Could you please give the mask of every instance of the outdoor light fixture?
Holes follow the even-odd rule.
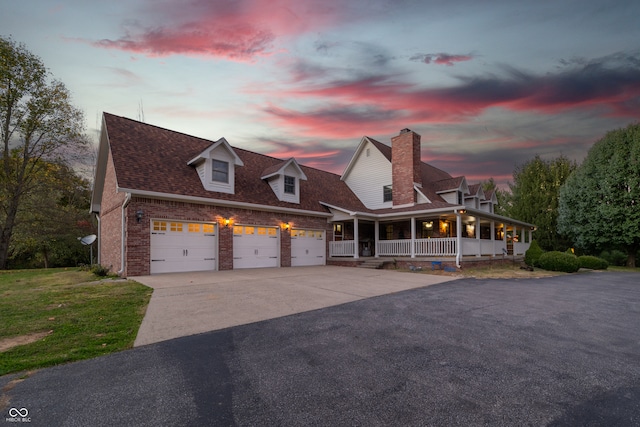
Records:
[[[465,214],[467,212],[466,209],[460,209],[458,212],[461,214]]]
[[[290,228],[290,224],[288,222],[284,222],[282,225],[282,228],[285,230],[289,230]]]
[[[223,218],[223,223],[225,227],[228,227],[229,226],[231,221],[230,218]]]
[[[144,212],[142,210],[138,210],[136,213],[136,219],[138,223],[140,223],[143,217]]]

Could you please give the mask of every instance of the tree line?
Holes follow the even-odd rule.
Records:
[[[24,45],[0,36],[0,139],[2,146],[0,153],[0,269],[30,267],[66,266],[91,261],[77,238],[91,233],[95,230],[89,212],[90,182],[75,171],[78,162],[87,156],[89,144],[84,129],[84,119],[81,111],[72,105],[70,92],[61,81],[54,79],[40,58],[28,51]]]
[[[88,251],[78,241],[79,237],[96,232],[95,220],[89,214],[91,183],[75,170],[79,159],[89,157],[89,140],[84,131],[84,119],[81,111],[72,105],[70,93],[63,83],[53,78],[41,59],[10,38],[0,37],[0,138],[2,145],[0,156],[0,269],[32,267],[70,266],[90,262]],[[621,251],[626,257],[628,266],[633,266],[640,246],[640,123],[609,132],[592,147],[583,163],[579,165],[563,156],[547,161],[538,156],[516,167],[508,190],[500,190],[492,178],[484,184],[484,190],[494,190],[498,199],[496,213],[535,224],[534,238],[542,248],[548,251],[575,248],[585,253],[597,255],[605,251]]]
[[[547,161],[538,156],[516,167],[513,173],[513,182],[509,184],[509,190],[497,190],[499,202],[497,213],[537,225],[533,237],[542,249],[549,251],[564,251],[570,248],[589,255],[622,253],[628,267],[634,267],[640,246],[640,124],[632,124],[625,128],[610,131],[593,145],[582,164],[578,164],[562,156]],[[489,187],[495,187],[490,180]]]

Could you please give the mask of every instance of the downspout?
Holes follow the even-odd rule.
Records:
[[[96,214],[97,228],[97,247],[96,264],[100,266],[101,252],[100,246],[101,244],[101,231],[100,216],[97,212]]]
[[[125,260],[125,246],[126,242],[125,238],[126,224],[126,219],[125,210],[129,203],[131,199],[131,193],[126,193],[124,201],[122,206],[121,225],[122,226],[121,233],[121,267],[117,274],[122,275],[125,270],[126,263]]]
[[[456,247],[457,251],[456,258],[456,266],[459,270],[461,267],[461,255],[462,251],[461,238],[461,225],[462,227],[461,219],[461,215],[458,209],[454,211],[456,218]]]

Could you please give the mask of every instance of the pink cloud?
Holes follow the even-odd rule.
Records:
[[[491,108],[497,107],[518,112],[553,114],[579,110],[589,110],[601,115],[623,118],[638,117],[640,109],[640,63],[631,56],[627,61],[606,57],[592,61],[584,66],[557,73],[550,73],[540,76],[507,68],[504,76],[460,77],[459,84],[443,88],[425,88],[404,79],[404,75],[381,75],[317,83],[314,75],[325,77],[320,70],[309,67],[303,68],[307,75],[301,75],[298,67],[292,71],[292,88],[275,91],[268,90],[271,100],[277,100],[313,103],[316,107],[288,109],[280,105],[266,108],[268,119],[306,135],[314,134],[321,137],[353,137],[365,132],[373,134],[384,133],[401,125],[414,125],[422,123],[463,123]]]
[[[356,138],[361,137],[364,129],[371,134],[386,133],[396,129],[398,118],[395,112],[391,111],[378,110],[374,108],[360,108],[356,106],[340,105],[330,105],[326,107],[302,112],[291,109],[280,108],[273,105],[264,110],[268,113],[267,119],[274,121],[276,125],[287,127],[301,135],[311,137],[334,138],[340,139],[345,138]]]
[[[409,58],[413,61],[418,61],[423,62],[426,64],[433,64],[431,63],[442,65],[453,66],[455,62],[460,62],[469,61],[473,59],[473,55],[446,54],[448,53],[438,53],[434,54],[417,54]]]
[[[158,22],[147,26],[139,24],[128,28],[124,35],[116,39],[105,39],[94,42],[95,46],[126,51],[151,56],[161,56],[180,55],[214,57],[240,61],[249,60],[257,56],[269,55],[277,38],[321,29],[344,17],[337,8],[323,6],[323,2],[299,2],[295,0],[192,0],[186,3],[180,2],[159,3],[149,1],[143,14]]]

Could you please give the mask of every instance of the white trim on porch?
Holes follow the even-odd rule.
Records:
[[[506,222],[499,222],[493,218],[489,218],[490,228],[490,239],[481,238],[480,224],[481,217],[475,213],[470,213],[474,218],[474,237],[462,237],[462,216],[467,210],[456,210],[452,212],[456,217],[456,237],[417,238],[417,230],[416,221],[425,215],[416,215],[409,217],[411,228],[411,237],[407,239],[380,240],[379,229],[380,223],[379,219],[374,219],[374,239],[375,257],[388,256],[403,256],[412,258],[421,257],[456,257],[456,264],[459,268],[462,256],[473,256],[477,257],[488,256],[502,256],[507,254],[508,249],[507,227],[511,227],[513,236],[517,235],[519,229],[522,240],[528,230],[528,238],[526,242],[520,242],[513,238],[510,243],[513,249],[513,255],[523,255],[529,247],[532,239],[532,227],[512,225]],[[359,230],[359,216],[353,215],[353,240],[329,241],[329,257],[351,257],[355,259],[360,259],[359,246],[360,237]],[[501,231],[501,239],[496,239],[496,231]]]

